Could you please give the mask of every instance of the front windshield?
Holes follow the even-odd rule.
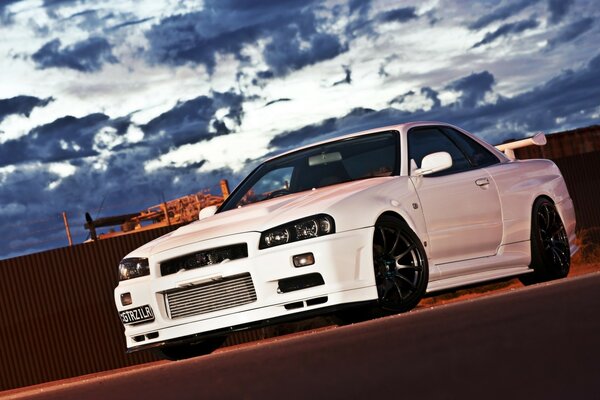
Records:
[[[346,182],[369,178],[399,175],[399,164],[398,134],[394,131],[389,131],[346,139],[300,150],[263,163],[248,176],[223,204],[220,211],[236,208],[277,197]]]

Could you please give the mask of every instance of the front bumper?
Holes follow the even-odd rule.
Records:
[[[217,332],[226,332],[300,314],[352,303],[368,301],[377,299],[372,263],[372,248],[373,226],[283,245],[268,249],[258,250],[260,233],[252,232],[192,243],[162,252],[149,258],[151,272],[149,276],[120,282],[114,294],[118,311],[128,310],[145,305],[151,305],[155,317],[154,321],[136,325],[125,324],[126,345],[129,351],[140,349],[192,337],[210,336]],[[202,314],[171,319],[165,294],[175,289],[197,285],[246,273],[250,275],[257,299],[249,303]],[[207,266],[160,277],[160,262],[207,249],[239,243],[248,243],[248,257],[219,264]],[[308,274],[319,274],[324,284],[282,293],[279,289],[279,281]],[[309,252],[314,254],[315,263],[309,266],[293,267],[292,256]],[[123,307],[120,300],[123,293],[130,293],[133,303]]]

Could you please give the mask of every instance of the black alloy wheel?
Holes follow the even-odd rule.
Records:
[[[424,248],[416,234],[400,219],[390,216],[384,215],[376,222],[373,243],[373,257],[375,278],[378,294],[379,307],[384,311],[394,313],[407,311],[415,307],[425,293],[428,282],[428,263]]]
[[[522,276],[522,282],[528,284],[562,278],[568,275],[570,268],[570,249],[568,237],[562,221],[556,208],[552,202],[545,198],[540,198],[535,201],[532,211],[531,242],[531,262],[530,266],[535,272]]]

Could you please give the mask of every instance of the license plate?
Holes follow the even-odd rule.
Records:
[[[119,312],[120,317],[124,325],[125,324],[135,324],[145,322],[153,321],[155,318],[152,310],[149,305],[145,305],[139,307]]]

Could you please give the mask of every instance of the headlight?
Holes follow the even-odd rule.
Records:
[[[126,258],[121,261],[119,265],[119,281],[127,280],[130,279],[149,275],[149,266],[148,259],[144,258]]]
[[[268,248],[296,241],[308,239],[333,233],[335,232],[335,226],[333,218],[325,214],[321,214],[294,221],[268,230],[262,233],[260,240],[259,249]]]

